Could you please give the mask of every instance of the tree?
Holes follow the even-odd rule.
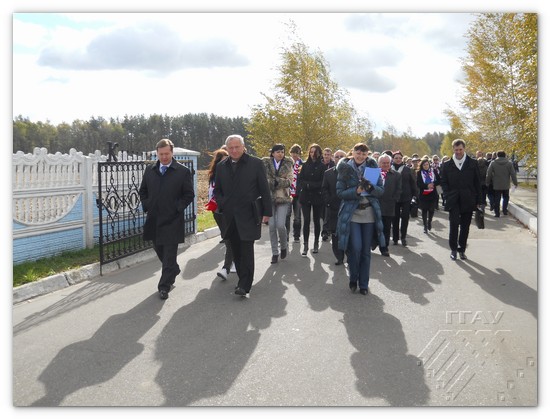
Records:
[[[455,125],[463,130],[461,137],[467,140],[470,148],[474,146],[491,150],[503,149],[508,155],[514,153],[521,158],[525,157],[528,167],[535,168],[537,163],[537,136],[538,114],[537,94],[538,60],[537,40],[538,30],[537,15],[530,13],[488,13],[479,16],[468,31],[467,57],[462,60],[462,67],[466,76],[461,104],[465,111],[462,115],[451,111],[447,114],[462,120]]]
[[[266,103],[253,107],[250,119],[246,127],[249,132],[250,143],[258,156],[266,156],[272,144],[281,143],[289,149],[295,142],[305,148],[314,142],[324,147],[349,149],[359,141],[365,142],[372,131],[366,119],[358,117],[355,110],[348,100],[346,91],[340,89],[337,83],[331,79],[329,66],[320,52],[312,53],[302,41],[296,41],[289,47],[284,47],[281,56],[282,62],[278,69],[280,74],[274,88],[274,95],[263,94]]]

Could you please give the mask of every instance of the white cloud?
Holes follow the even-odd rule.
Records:
[[[275,79],[282,46],[289,43],[289,33],[285,23],[291,19],[296,23],[298,36],[314,51],[320,51],[329,63],[334,79],[349,92],[352,103],[361,112],[369,115],[380,130],[390,123],[401,132],[411,128],[416,136],[422,136],[429,131],[446,131],[449,126],[441,119],[443,109],[455,100],[459,70],[457,43],[471,17],[463,14],[416,14],[272,13],[154,13],[128,14],[92,13],[88,14],[65,14],[57,19],[49,14],[42,27],[34,15],[33,24],[14,21],[14,46],[31,45],[37,49],[34,55],[20,53],[14,47],[14,115],[22,115],[34,120],[49,120],[54,123],[98,116],[107,118],[138,114],[165,113],[171,115],[205,112],[226,116],[249,116],[251,106],[263,103],[261,93],[270,93]]]

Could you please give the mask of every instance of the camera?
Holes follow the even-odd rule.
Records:
[[[362,177],[361,177],[360,181],[360,185],[365,191],[370,192],[373,188],[372,183],[368,180]]]

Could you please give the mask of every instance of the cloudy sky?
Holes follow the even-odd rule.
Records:
[[[264,102],[261,93],[270,94],[277,76],[281,48],[289,42],[288,22],[295,22],[299,36],[313,50],[319,50],[329,63],[333,79],[348,92],[350,100],[359,113],[370,118],[378,131],[391,124],[399,131],[411,130],[414,135],[423,136],[426,132],[447,131],[449,126],[442,112],[447,106],[456,106],[461,72],[459,58],[465,56],[465,33],[474,16],[470,13],[192,13],[14,13],[13,18],[13,115],[27,117],[34,121],[71,122],[75,119],[88,119],[92,116],[113,117],[152,113],[174,115],[205,112],[225,116],[249,116],[251,107]]]

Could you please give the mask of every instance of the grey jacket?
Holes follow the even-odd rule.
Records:
[[[490,163],[487,173],[486,182],[487,186],[493,183],[493,190],[506,190],[510,189],[510,178],[515,186],[518,185],[516,173],[512,163],[505,157],[499,157]]]

